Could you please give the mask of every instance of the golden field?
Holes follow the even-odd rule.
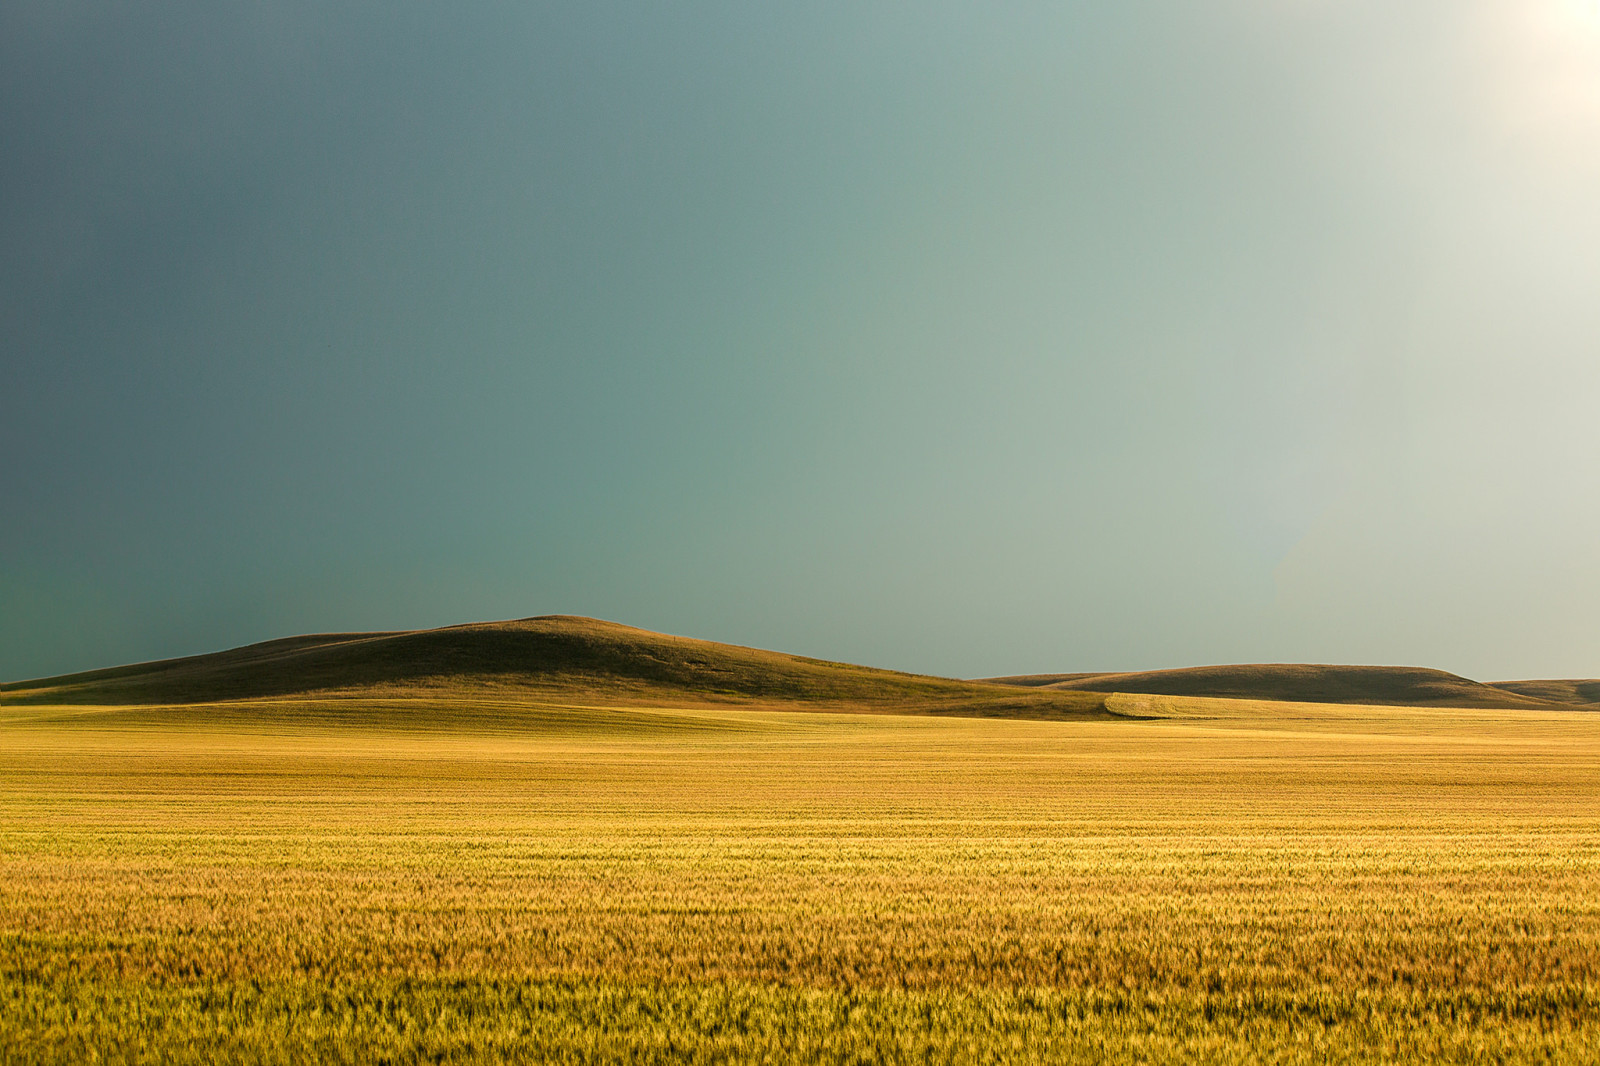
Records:
[[[1103,721],[1035,721],[449,700],[269,700],[175,707],[0,707],[0,1062],[179,1062],[800,1061],[1591,1062],[1600,1060],[1600,716],[1584,712],[1323,706],[1115,695]]]

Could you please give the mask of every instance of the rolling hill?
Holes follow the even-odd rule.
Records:
[[[1300,702],[1419,706],[1550,709],[1600,704],[1600,681],[1537,681],[1484,684],[1451,673],[1427,668],[1293,664],[1249,664],[1121,673],[1024,675],[988,679],[997,683],[1038,690],[1142,694]]]
[[[0,702],[15,704],[172,705],[309,696],[383,698],[535,697],[676,705],[730,703],[881,712],[1036,718],[1097,716],[1104,713],[1104,697],[1096,693],[1018,690],[1014,687],[909,674],[656,633],[590,618],[548,616],[418,631],[308,635],[275,640],[228,651],[0,685]]]

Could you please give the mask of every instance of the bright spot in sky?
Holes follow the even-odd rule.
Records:
[[[1568,12],[1576,17],[1580,24],[1596,29],[1600,29],[1600,0],[1564,0],[1564,5]]]
[[[1535,5],[1517,0],[1495,0],[1481,10],[1486,17],[1479,25],[1481,55],[1493,58],[1488,71],[1499,117],[1506,126],[1529,134],[1556,153],[1553,162],[1587,170],[1600,163],[1600,0],[1556,0]]]

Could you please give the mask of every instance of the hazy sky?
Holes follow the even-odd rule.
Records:
[[[1486,678],[1600,675],[1600,4],[1595,0],[1219,0],[1209,3],[426,3],[6,1],[0,17],[0,677],[14,678],[201,651],[305,631],[406,628],[546,613],[588,614],[667,631],[952,676],[1282,660],[1424,664]]]

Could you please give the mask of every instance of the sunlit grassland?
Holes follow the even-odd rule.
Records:
[[[498,1060],[1097,1061],[1594,1061],[1600,1058],[1600,715],[1517,711],[1423,710],[1114,697],[1114,722],[1050,722],[510,703],[284,701],[177,708],[0,708],[0,1061],[487,1061]]]

